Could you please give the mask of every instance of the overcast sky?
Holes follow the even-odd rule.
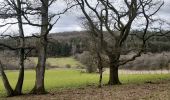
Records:
[[[80,22],[79,18],[81,14],[80,13],[81,11],[76,9],[75,7],[72,11],[70,11],[66,14],[61,16],[60,20],[59,20],[50,32],[51,33],[61,32],[68,31],[80,31],[82,30],[81,21]],[[161,9],[158,13],[157,16],[164,19],[168,21],[170,21],[170,0],[164,0],[165,2],[165,3]],[[31,33],[39,33],[39,29],[36,27],[24,26],[25,35],[26,33],[27,35]],[[55,4],[57,5],[52,5],[55,7],[51,7],[51,9],[49,10],[56,12],[57,12],[57,9],[63,8],[64,4],[60,3]],[[12,30],[16,30],[16,26],[13,26],[14,27],[10,29]],[[0,31],[5,30],[5,27],[4,29],[0,29]]]
[[[71,31],[80,31],[81,29],[81,21],[77,18],[79,17],[76,11],[74,12],[73,10],[73,12],[66,15],[61,18],[60,20],[55,26],[52,31],[52,32],[56,32]],[[165,2],[165,3],[161,9],[158,13],[157,16],[159,17],[167,20],[170,21],[170,0],[164,0]]]

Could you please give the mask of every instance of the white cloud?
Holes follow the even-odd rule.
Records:
[[[80,26],[76,25],[72,25],[74,26],[61,27],[54,27],[51,31],[51,33],[61,32],[72,31],[79,31],[83,30]]]

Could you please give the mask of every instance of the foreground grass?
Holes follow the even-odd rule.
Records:
[[[81,71],[68,69],[57,69],[55,70],[47,70],[46,73],[45,82],[45,86],[48,91],[52,91],[57,89],[66,88],[74,88],[83,87],[92,84],[97,84],[98,82],[98,78],[99,78],[98,74],[95,74],[81,73]],[[125,84],[130,83],[143,83],[149,81],[154,81],[159,80],[170,79],[170,75],[168,74],[135,74],[131,75],[125,74],[121,74],[120,77],[121,82]],[[35,72],[32,70],[27,70],[25,73],[25,78],[23,87],[24,93],[26,93],[30,91],[33,88],[35,80]],[[18,74],[18,72],[14,71],[7,71],[7,75],[12,86],[13,88],[15,85],[17,80]],[[0,79],[0,96],[5,96],[5,91],[3,87],[2,81]],[[104,74],[103,82],[106,83],[107,83],[108,79],[108,75],[106,74]]]

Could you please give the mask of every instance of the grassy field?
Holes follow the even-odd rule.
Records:
[[[95,84],[97,85],[99,76],[97,75],[99,74],[94,74],[82,73],[82,72],[78,70],[64,69],[54,69],[52,70],[47,70],[46,73],[45,82],[45,86],[48,91],[51,91],[63,88],[74,88],[83,87],[88,85]],[[126,74],[120,74],[120,78],[121,82],[125,84],[130,83],[143,83],[149,81],[154,81],[159,80],[170,79],[170,75],[168,74],[132,74],[134,75]],[[35,72],[32,70],[27,70],[25,74],[25,77],[23,89],[26,94],[28,92],[33,88],[34,84],[35,76]],[[18,72],[14,71],[7,71],[7,75],[9,79],[11,84],[13,87],[15,86],[18,74]],[[5,91],[3,87],[2,81],[0,79],[0,96],[5,96]],[[108,74],[104,74],[104,77],[103,80],[105,84],[108,80]]]
[[[58,67],[56,66],[61,67],[65,67],[66,65],[70,65],[70,67],[74,68],[78,66],[83,66],[81,63],[72,57],[61,57],[59,58],[48,58],[47,60],[47,64],[51,64],[49,65],[54,66]],[[29,59],[35,63],[37,63],[37,59],[38,61],[37,57],[30,57]]]

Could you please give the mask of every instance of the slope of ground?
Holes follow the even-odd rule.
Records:
[[[81,66],[83,66],[81,63],[72,57],[62,57],[58,58],[47,58],[47,62],[48,66],[47,67],[53,66],[54,68],[58,68],[58,67],[62,68],[66,67],[67,69],[67,66],[70,66],[70,68],[75,68]],[[37,57],[30,57],[29,60],[35,63],[35,67],[36,65],[38,60]]]

